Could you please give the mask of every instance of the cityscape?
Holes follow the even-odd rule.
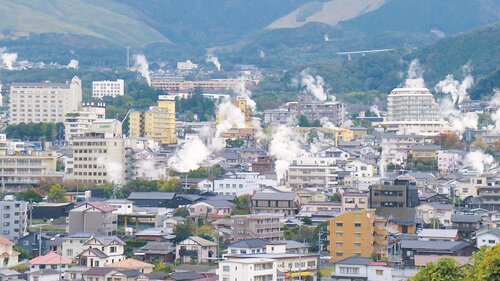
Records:
[[[500,280],[500,2],[494,0],[442,1],[379,0],[277,1],[130,1],[0,1],[0,28],[0,254],[0,280],[51,281],[293,281],[379,281]]]

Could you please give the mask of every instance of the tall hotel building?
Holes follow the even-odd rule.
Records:
[[[110,96],[114,98],[117,96],[123,96],[125,91],[124,88],[124,81],[125,80],[119,79],[115,81],[93,81],[92,84],[92,94],[93,98],[96,98],[101,99],[106,96]]]

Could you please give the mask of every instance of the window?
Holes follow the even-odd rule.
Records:
[[[495,240],[488,240],[488,243],[491,244],[496,244]]]
[[[68,256],[72,256],[73,254],[73,250],[71,249],[67,249],[66,252],[67,257]]]
[[[359,268],[351,267],[340,267],[340,273],[343,274],[351,274],[355,275],[359,274]]]
[[[342,247],[343,246],[343,242],[336,242],[336,246],[338,247]]]
[[[223,266],[223,272],[230,272],[230,266]]]
[[[343,225],[343,223],[336,223],[337,228],[338,227],[342,227]]]
[[[343,254],[342,252],[336,252],[336,256],[340,257],[344,255]]]
[[[341,232],[336,232],[336,236],[338,237],[342,237],[343,235],[343,233]]]
[[[357,232],[355,234],[354,232],[354,237],[361,237],[361,233]]]
[[[360,228],[361,227],[361,223],[356,223],[353,225],[357,228]]]
[[[354,245],[356,248],[360,248],[361,247],[361,243],[354,243]]]
[[[376,270],[376,275],[380,276],[383,275],[383,270]]]

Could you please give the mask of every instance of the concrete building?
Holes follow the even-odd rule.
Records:
[[[464,155],[464,151],[456,150],[439,150],[437,156],[437,163],[439,172],[443,175],[452,173],[457,172],[460,166],[460,163]]]
[[[476,247],[479,248],[486,246],[492,247],[500,243],[500,230],[498,229],[491,229],[487,230],[481,230],[476,233]]]
[[[286,216],[294,216],[298,212],[299,206],[299,199],[296,193],[288,192],[257,192],[252,198],[252,213],[256,214],[269,213],[282,214]]]
[[[193,91],[198,88],[205,90],[228,90],[233,89],[240,88],[242,82],[245,84],[246,88],[252,87],[258,84],[258,81],[252,80],[230,79],[216,79],[201,81],[182,81],[166,79],[161,79],[161,77],[152,77],[151,84],[153,88],[162,90],[167,91]]]
[[[102,184],[108,182],[112,182],[116,184],[124,183],[125,173],[125,153],[124,140],[122,137],[122,125],[120,121],[112,119],[99,119],[92,123],[88,131],[82,136],[73,139],[73,174],[66,179],[82,183],[93,184]]]
[[[51,83],[47,82],[41,83],[13,83],[10,88],[9,124],[14,125],[18,124],[22,122],[27,123],[32,123],[51,122],[55,123],[64,122],[64,117],[66,113],[77,111],[82,101],[82,87],[81,80],[75,76],[70,82],[64,83]]]
[[[73,260],[88,247],[84,244],[95,236],[91,233],[87,232],[76,232],[69,235],[63,238],[62,249],[62,255],[69,258]]]
[[[159,96],[159,100],[157,106],[151,106],[148,110],[140,111],[139,110],[131,111],[129,117],[129,135],[134,138],[143,137],[154,139],[162,144],[169,144],[176,143],[177,139],[176,140],[175,111],[175,100],[167,96],[163,95],[164,96]]]
[[[446,123],[442,121],[441,114],[439,110],[439,106],[431,92],[426,88],[424,88],[420,85],[415,85],[415,83],[409,79],[406,84],[411,87],[403,88],[395,88],[387,98],[387,104],[388,114],[386,119],[382,124],[386,126],[388,132],[398,132],[406,134],[411,133],[417,133],[423,135],[436,135],[443,130]]]
[[[6,195],[3,201],[0,201],[0,235],[10,240],[17,240],[24,236],[28,234],[27,227],[27,202],[23,201],[16,201],[12,195]]]
[[[337,101],[334,102],[330,101],[324,102],[317,102],[299,103],[299,117],[302,115],[306,117],[309,122],[313,122],[322,120],[326,120],[333,123],[336,127],[342,127],[346,121],[346,106],[343,102]]]
[[[184,71],[188,71],[195,70],[198,68],[198,64],[193,63],[191,60],[187,60],[185,61],[177,62],[177,70]]]
[[[280,108],[264,110],[263,112],[264,116],[263,123],[266,124],[279,125],[296,124],[297,122],[298,116],[298,112],[296,108],[292,107],[280,107]]]
[[[393,181],[386,181],[382,184],[374,185],[370,188],[370,194],[369,192],[370,200],[370,208],[390,207],[391,208],[413,208],[419,205],[418,190],[416,183],[411,181],[403,180],[395,180]]]
[[[362,192],[344,192],[341,197],[342,203],[342,210],[347,212],[356,209],[367,209],[369,205],[369,198],[368,193]]]
[[[240,280],[268,281],[273,280],[278,280],[276,260],[267,258],[242,258],[238,259],[230,258],[220,262],[217,274],[219,277],[219,281]]]
[[[114,98],[117,96],[122,96],[126,93],[125,92],[124,80],[120,79],[115,80],[117,81],[93,81],[92,84],[92,97],[94,98],[101,99],[104,97],[109,96]]]
[[[342,169],[336,164],[338,159],[331,157],[324,157],[320,155],[302,155],[300,158],[293,160],[286,175],[286,185],[293,189],[300,189],[309,187],[328,188],[332,188],[338,185],[338,173]]]
[[[223,195],[233,195],[237,196],[246,195],[252,195],[256,191],[264,187],[271,187],[276,188],[278,182],[274,179],[270,179],[266,178],[266,176],[256,172],[237,172],[232,175],[226,178],[221,179],[217,179],[213,181],[206,180],[199,183],[198,186],[201,191],[211,191]]]
[[[57,163],[57,156],[55,152],[28,151],[21,154],[14,154],[0,155],[0,184],[7,189],[37,185],[43,182],[56,182],[62,180],[63,174],[56,171]]]
[[[105,118],[105,103],[83,103],[79,111],[66,113],[64,121],[65,135],[65,139],[68,143],[71,140],[76,137],[83,136],[84,132],[88,130],[91,124],[96,120]]]
[[[69,214],[69,218],[68,233],[71,234],[86,232],[94,233],[96,235],[112,235],[116,234],[117,228],[117,215],[112,212],[116,209],[108,204],[101,202],[88,202],[75,207]]]
[[[328,225],[329,234],[328,238],[328,250],[331,257],[331,261],[335,262],[350,257],[371,257],[372,253],[376,253],[381,257],[386,257],[388,244],[386,227],[387,221],[383,218],[376,217],[374,208],[366,210],[355,210],[344,213],[335,218],[329,220]]]
[[[332,279],[335,281],[355,281],[359,280],[378,281],[397,281],[408,280],[419,271],[416,269],[399,269],[391,267],[385,262],[374,262],[371,258],[355,257],[350,257],[334,263],[335,270],[332,274]]]
[[[188,209],[190,217],[213,218],[221,218],[225,217],[230,216],[236,205],[228,201],[224,200],[204,200],[206,201],[201,201],[190,205]]]
[[[234,241],[238,241],[247,239],[258,238],[269,241],[276,241],[284,237],[283,230],[284,225],[282,220],[285,216],[278,214],[266,214],[235,215],[232,216],[230,226],[233,231],[232,238]]]

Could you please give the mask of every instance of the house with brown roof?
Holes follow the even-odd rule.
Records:
[[[109,265],[109,267],[113,268],[117,270],[137,270],[141,272],[143,274],[151,273],[153,271],[154,265],[152,264],[141,261],[134,259],[129,258],[121,261],[116,262]]]
[[[81,232],[86,232],[93,233],[96,235],[115,235],[117,230],[117,215],[113,213],[116,209],[107,203],[101,202],[88,202],[77,206],[69,212],[69,220],[68,233],[71,234]]]
[[[209,200],[205,201],[198,202],[189,206],[188,210],[191,217],[214,218],[222,218],[228,216],[230,216],[232,212],[236,206],[235,204],[228,201],[222,200]]]
[[[71,265],[72,261],[68,258],[60,255],[54,252],[51,252],[43,256],[39,256],[29,261],[30,269],[30,274],[36,272],[47,269],[57,270],[58,271],[63,271]]]
[[[202,262],[213,262],[217,260],[218,256],[217,247],[217,243],[196,236],[192,236],[180,242],[176,246],[176,259],[184,263],[193,261]]]
[[[20,254],[20,253],[14,250],[15,243],[2,236],[0,236],[0,254],[2,257],[2,261],[0,264],[0,269],[3,268],[8,268],[18,264],[18,258]]]

